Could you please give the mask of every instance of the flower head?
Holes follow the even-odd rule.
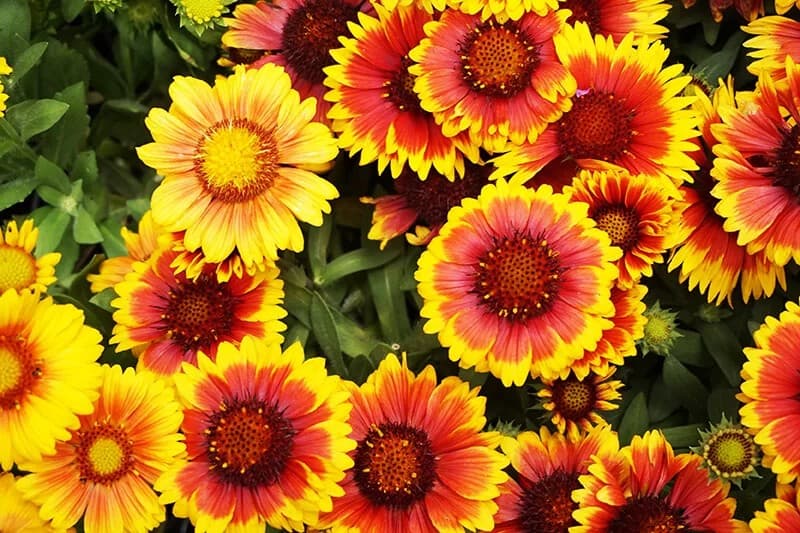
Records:
[[[415,275],[424,304],[420,312],[427,321],[423,328],[429,333],[437,333],[443,346],[448,347],[450,358],[466,368],[475,366],[479,371],[489,371],[507,386],[523,384],[528,375],[552,379],[560,375],[587,350],[595,350],[603,331],[614,325],[607,319],[615,313],[609,291],[618,270],[610,262],[619,257],[620,249],[610,246],[609,236],[596,228],[593,221],[587,217],[585,204],[568,202],[566,197],[545,184],[536,190],[499,180],[484,187],[477,199],[469,198],[450,211],[447,222],[422,255]]]
[[[643,38],[648,41],[660,40],[667,34],[667,28],[657,23],[666,17],[671,5],[663,0],[560,0],[559,8],[571,10],[571,16],[567,19],[567,23],[583,22],[587,24],[592,34],[612,37],[614,41],[618,43],[629,33],[633,33],[636,38]]]
[[[571,109],[544,130],[539,137],[515,147],[492,160],[498,167],[497,175],[513,175],[513,180],[525,182],[545,170],[559,174],[565,170],[554,170],[552,166],[565,167],[574,175],[576,169],[604,169],[612,166],[623,167],[632,174],[669,176],[676,184],[689,179],[687,171],[696,169],[697,165],[688,154],[696,147],[690,140],[697,135],[694,114],[688,108],[692,98],[679,96],[691,78],[682,74],[682,65],[663,66],[669,53],[661,42],[647,43],[635,40],[633,34],[629,34],[615,45],[613,38],[592,34],[586,23],[578,22],[573,26],[567,26],[553,38],[559,60],[576,80],[577,86]],[[539,179],[546,182],[547,175]]]
[[[669,354],[675,340],[683,335],[677,329],[677,325],[676,321],[678,314],[667,309],[662,309],[658,300],[646,309],[644,315],[647,320],[644,327],[643,336],[638,343],[641,347],[642,355],[645,355],[651,352],[664,356]]]
[[[207,29],[211,29],[223,24],[222,15],[228,12],[228,5],[235,0],[169,0],[176,6],[176,10],[181,19],[181,24],[194,30],[196,33],[201,34]]]
[[[786,79],[785,59],[787,55],[792,57],[795,62],[800,62],[800,22],[787,17],[779,16],[768,16],[755,19],[748,24],[742,26],[742,30],[755,36],[744,42],[743,45],[752,49],[747,55],[755,60],[747,65],[747,70],[757,76],[763,72],[775,80]]]
[[[130,367],[124,371],[118,366],[103,365],[103,384],[92,413],[80,417],[80,423],[69,439],[58,443],[54,454],[20,465],[30,473],[17,482],[18,489],[28,498],[42,506],[41,516],[51,519],[58,527],[71,527],[83,516],[85,532],[89,533],[119,530],[148,532],[165,520],[165,511],[151,485],[184,451],[183,438],[178,432],[182,415],[171,388],[150,376],[138,374]]]
[[[751,434],[739,424],[735,424],[727,420],[723,413],[721,423],[713,424],[708,431],[700,430],[701,440],[698,447],[691,450],[703,457],[703,466],[710,470],[715,476],[733,483],[741,488],[741,481],[751,477],[759,477],[754,467],[758,464],[758,448]]]
[[[417,376],[393,354],[389,354],[361,387],[348,383],[353,409],[350,419],[352,427],[351,437],[358,443],[352,454],[354,465],[343,481],[344,495],[334,499],[332,512],[322,515],[321,527],[331,527],[334,533],[349,531],[375,532],[404,531],[419,533],[435,533],[439,531],[491,530],[497,506],[493,501],[499,494],[498,485],[508,479],[503,470],[509,460],[493,449],[499,444],[500,434],[481,431],[485,424],[485,399],[457,377],[451,376],[438,383],[433,366],[428,366]]]
[[[8,223],[4,234],[0,230],[0,294],[10,289],[18,291],[29,290],[45,292],[48,286],[56,281],[55,272],[55,267],[60,260],[61,254],[57,252],[51,252],[37,258],[34,254],[34,250],[39,234],[39,229],[35,228],[32,220],[27,218],[20,228],[13,220]]]
[[[0,436],[0,467],[7,472],[14,462],[39,459],[41,455],[54,453],[57,441],[70,439],[70,432],[79,426],[79,415],[91,414],[101,380],[101,368],[96,362],[102,352],[100,333],[84,324],[84,313],[71,305],[56,305],[51,298],[40,299],[37,293],[6,290],[0,297]]]
[[[331,497],[342,494],[339,484],[352,461],[347,455],[355,444],[347,436],[350,430],[347,420],[350,408],[338,378],[327,374],[324,359],[318,358],[304,359],[303,349],[298,342],[282,353],[277,343],[266,344],[247,336],[238,348],[229,343],[222,343],[215,362],[200,354],[197,367],[184,364],[184,373],[176,376],[175,381],[184,413],[182,428],[185,435],[188,457],[177,462],[156,481],[155,488],[163,493],[160,501],[174,504],[173,511],[176,516],[189,517],[198,532],[251,529],[263,531],[266,524],[278,529],[302,530],[304,524],[316,524],[318,512],[331,510]]]
[[[169,88],[173,102],[168,111],[157,107],[151,110],[145,122],[156,141],[138,148],[139,158],[166,177],[153,192],[151,202],[153,220],[167,231],[184,231],[184,246],[190,251],[201,249],[210,262],[221,262],[236,249],[246,266],[277,258],[277,249],[301,250],[305,244],[297,220],[316,225],[322,224],[322,214],[331,211],[328,201],[339,195],[335,186],[311,172],[327,165],[337,154],[335,141],[328,127],[312,120],[315,108],[314,99],[301,100],[282,67],[270,64],[258,69],[237,69],[232,76],[218,79],[213,88],[195,78],[177,77]]]
[[[280,305],[283,300],[283,282],[277,278],[279,271],[273,266],[265,270],[231,277],[228,282],[220,282],[212,267],[192,280],[172,266],[179,253],[171,250],[161,250],[148,262],[136,262],[124,281],[114,286],[119,298],[112,301],[112,305],[118,309],[113,316],[116,323],[110,343],[117,344],[117,352],[133,348],[139,359],[138,367],[163,376],[170,376],[180,371],[183,361],[196,364],[198,352],[202,351],[213,360],[221,342],[238,344],[248,334],[272,343],[281,343],[283,338],[279,333],[286,326],[280,321],[287,313]]]

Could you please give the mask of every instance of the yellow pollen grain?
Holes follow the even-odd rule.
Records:
[[[19,385],[22,376],[23,366],[17,355],[12,351],[4,347],[0,347],[0,394],[4,394],[12,390]]]
[[[27,288],[36,281],[36,265],[35,260],[31,254],[20,248],[4,245],[0,245],[0,293],[10,289],[20,290]]]
[[[224,3],[219,0],[184,0],[181,2],[187,17],[196,23],[206,23],[215,18],[220,17],[224,8]]]
[[[111,474],[117,471],[122,467],[124,458],[124,452],[116,440],[106,437],[100,437],[93,442],[88,452],[88,458],[92,467],[99,475],[104,476]]]
[[[236,126],[215,130],[203,144],[200,153],[202,160],[202,167],[208,183],[212,188],[223,189],[232,187],[241,191],[258,183],[262,173],[262,156],[261,139],[257,134],[245,128]]]

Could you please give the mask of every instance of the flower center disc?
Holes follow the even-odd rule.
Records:
[[[726,477],[742,475],[751,470],[755,460],[756,448],[752,437],[742,429],[728,429],[712,436],[704,447],[703,456],[710,465],[722,475]]]
[[[448,213],[451,208],[460,204],[464,198],[477,197],[481,189],[488,181],[488,177],[491,171],[491,166],[480,166],[467,161],[463,178],[452,181],[432,170],[426,180],[420,180],[417,174],[406,168],[394,182],[395,187],[398,193],[404,196],[409,206],[417,212],[419,220],[429,226],[439,226],[446,222]]]
[[[20,248],[12,246],[0,245],[0,294],[9,289],[22,290],[32,285],[36,280],[36,265],[35,260],[31,254]]]
[[[611,94],[597,93],[591,90],[582,94],[578,90],[579,95],[574,98],[572,109],[563,115],[558,124],[558,137],[565,155],[578,159],[588,158],[615,162],[628,148],[632,139],[631,124],[633,116],[629,109]]]
[[[618,515],[609,526],[608,533],[628,533],[632,532],[645,533],[682,533],[687,531],[682,515],[679,511],[674,510],[663,500],[653,495],[632,500],[622,507]]]
[[[170,290],[168,303],[163,318],[168,336],[187,350],[195,351],[199,349],[206,349],[231,330],[237,303],[226,283],[218,283],[214,276],[203,274],[193,282],[184,278],[178,285]]]
[[[182,4],[188,18],[197,23],[204,23],[221,15],[224,4],[222,0],[182,0]]]
[[[403,111],[414,112],[419,114],[423,113],[419,98],[413,90],[416,77],[408,72],[408,67],[413,63],[407,55],[402,57],[397,71],[393,79],[385,82],[387,89],[388,98],[399,110]]]
[[[609,235],[612,245],[617,246],[626,251],[633,247],[636,243],[638,239],[638,228],[639,218],[638,213],[634,210],[621,205],[609,205],[600,208],[594,214],[592,218],[596,221],[598,227]]]
[[[374,503],[399,509],[404,509],[421,499],[433,487],[435,476],[435,461],[430,442],[425,432],[403,424],[385,423],[378,426],[374,426],[358,444],[355,455],[354,479],[362,494]]]
[[[571,494],[573,490],[580,488],[577,474],[568,474],[560,469],[532,483],[525,479],[521,480],[523,495],[518,504],[518,518],[522,531],[542,533],[564,533],[569,527],[578,524],[571,516],[577,505],[571,500]]]
[[[134,460],[132,443],[123,429],[106,423],[101,424],[96,423],[91,428],[77,431],[77,441],[75,450],[81,481],[103,484],[109,484],[118,480],[133,469]]]
[[[540,315],[549,309],[559,289],[559,277],[563,269],[559,266],[558,253],[549,247],[546,240],[541,237],[515,236],[496,243],[496,247],[480,257],[476,272],[476,283],[475,290],[481,297],[483,302],[493,312],[504,318],[521,321]]]
[[[22,337],[7,337],[0,334],[0,409],[7,410],[19,408],[24,398],[32,389],[35,383],[42,375],[42,369],[36,364]]]
[[[775,170],[773,180],[773,184],[777,186],[782,186],[795,196],[796,201],[800,204],[800,128],[796,124],[790,131],[784,135],[784,140],[776,155],[776,159],[774,164]]]
[[[513,97],[530,85],[530,77],[538,62],[538,51],[521,33],[516,23],[510,22],[498,25],[492,19],[474,28],[460,48],[459,52],[462,62],[462,73],[465,80],[477,91],[492,97]]]
[[[571,9],[572,15],[567,19],[567,23],[571,25],[579,21],[584,22],[588,25],[590,30],[593,35],[599,33],[600,19],[600,9],[598,0],[566,0],[558,7],[562,9]]]
[[[295,432],[291,425],[274,406],[268,406],[262,401],[254,399],[246,401],[234,400],[228,405],[224,405],[209,417],[209,423],[206,431],[207,453],[212,470],[225,481],[234,485],[247,487],[268,486],[278,481],[291,454]]]
[[[335,63],[328,51],[341,46],[337,37],[348,34],[347,21],[356,21],[358,8],[341,0],[307,0],[288,15],[282,32],[282,52],[289,66],[303,79],[312,84],[321,84],[325,78],[323,68]]]
[[[552,388],[552,399],[555,404],[555,410],[562,415],[565,419],[576,421],[585,418],[591,411],[595,405],[596,391],[592,382],[588,380],[582,381],[578,381],[573,375],[564,380],[558,380],[553,383]]]
[[[246,119],[236,119],[231,122],[218,123],[206,132],[196,150],[195,170],[202,180],[207,191],[215,197],[227,203],[232,203],[248,201],[269,189],[275,178],[278,166],[278,155],[276,142],[272,133],[265,130],[260,126]]]

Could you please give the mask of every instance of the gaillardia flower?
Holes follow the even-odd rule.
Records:
[[[734,498],[727,497],[730,485],[716,479],[709,479],[708,472],[701,466],[702,458],[694,454],[675,455],[672,448],[660,432],[649,431],[642,436],[634,436],[630,445],[604,457],[595,456],[586,474],[579,477],[582,487],[572,494],[579,507],[572,515],[580,525],[569,529],[574,533],[606,532],[613,533],[653,531],[712,531],[716,533],[742,532],[747,531],[745,524],[733,518],[736,504]]]
[[[472,15],[453,9],[444,12],[439,20],[426,24],[425,31],[428,36],[408,54],[415,63],[407,69],[415,77],[414,90],[419,96],[422,109],[433,113],[446,136],[452,137],[467,130],[473,143],[493,153],[504,150],[509,141],[513,144],[534,140],[543,129],[570,107],[570,98],[575,91],[575,81],[556,56],[552,37],[564,26],[565,11],[541,13],[527,12],[517,21],[500,22],[494,18],[484,20],[478,15]]]
[[[215,362],[200,354],[198,368],[184,364],[184,372],[174,378],[184,411],[183,432],[186,436],[188,459],[179,461],[156,481],[155,488],[163,493],[162,503],[176,502],[172,510],[176,516],[190,518],[198,533],[210,531],[264,531],[265,523],[277,529],[303,530],[303,524],[316,524],[318,512],[331,510],[331,497],[343,494],[339,484],[352,461],[347,454],[354,446],[347,421],[350,405],[337,377],[327,375],[323,358],[304,359],[303,348],[297,342],[282,353],[278,343],[266,344],[247,336],[238,348],[228,342],[221,345]]]
[[[171,250],[160,250],[149,262],[135,262],[133,272],[127,275],[124,281],[114,286],[119,298],[112,301],[112,305],[118,309],[113,316],[116,323],[110,343],[118,344],[117,351],[132,349],[139,359],[137,368],[148,370],[165,377],[180,372],[183,361],[195,364],[198,352],[202,351],[213,360],[220,344],[227,341],[237,344],[248,334],[272,343],[280,343],[285,325],[280,321],[287,313],[280,305],[283,300],[283,281],[277,278],[279,271],[275,266],[250,274],[244,271],[241,277],[233,276],[226,282],[219,282],[212,267],[195,279],[191,279],[171,265],[179,253]]]
[[[80,417],[80,425],[68,440],[57,444],[55,453],[39,460],[20,464],[23,469],[32,472],[18,481],[17,486],[24,495],[42,507],[41,516],[52,520],[53,525],[66,528],[75,524],[83,515],[86,533],[118,531],[148,532],[165,520],[165,508],[150,485],[184,452],[183,437],[177,432],[183,415],[170,387],[151,376],[137,374],[131,367],[123,372],[122,367],[103,365],[103,383],[92,413]]]
[[[414,245],[425,245],[438,234],[439,230],[446,220],[450,209],[459,204],[465,198],[478,196],[482,187],[488,183],[488,177],[493,167],[489,165],[479,165],[467,162],[465,166],[464,176],[449,180],[437,172],[432,172],[424,182],[417,174],[407,169],[402,172],[393,183],[395,193],[376,198],[364,197],[360,201],[376,205],[368,238],[381,241],[381,248],[385,247],[388,241],[405,232],[408,242]],[[413,233],[406,233],[411,227],[415,227]]]
[[[493,528],[493,516],[497,509],[493,499],[499,495],[498,486],[509,477],[502,471],[509,461],[496,450],[500,440],[499,433],[481,431],[486,422],[484,414],[486,400],[456,376],[446,377],[438,385],[435,370],[429,365],[417,376],[393,354],[388,354],[360,388],[349,382],[344,383],[351,394],[353,409],[350,419],[352,437],[358,444],[351,454],[355,465],[348,471],[343,483],[344,495],[334,499],[332,511],[321,516],[320,528],[331,528],[332,533],[412,532],[416,533],[461,532],[465,529],[487,531]]]
[[[324,68],[334,63],[329,51],[340,46],[339,37],[349,36],[348,23],[356,23],[359,11],[372,11],[371,3],[364,0],[277,0],[269,3],[261,0],[253,4],[240,3],[234,11],[233,18],[225,19],[229,29],[222,37],[222,44],[227,47],[246,50],[251,57],[250,66],[257,68],[269,63],[283,66],[291,78],[292,86],[302,98],[315,97],[317,104],[314,120],[326,123],[330,104],[322,99],[327,89],[323,83],[325,77]]]
[[[745,347],[744,352],[748,360],[744,363],[741,373],[743,380],[740,393],[737,397],[746,404],[740,409],[741,421],[755,436],[755,442],[761,446],[764,455],[763,464],[770,467],[778,476],[779,481],[786,483],[793,481],[800,473],[800,450],[797,445],[798,437],[796,429],[800,419],[800,406],[797,399],[800,394],[800,384],[797,379],[800,368],[800,352],[796,349],[800,338],[800,306],[789,301],[777,320],[773,317],[767,317],[762,325],[753,335],[755,347]]]
[[[762,72],[769,76],[774,80],[784,79],[786,75],[785,56],[791,56],[795,63],[800,62],[800,22],[790,18],[781,16],[769,16],[759,18],[742,27],[742,31],[756,35],[743,43],[743,45],[752,49],[747,56],[756,59],[747,65],[747,70],[757,76]]]
[[[758,448],[751,434],[739,424],[732,423],[723,415],[719,424],[712,424],[708,431],[699,430],[701,439],[698,447],[690,449],[703,457],[703,466],[712,472],[715,476],[733,483],[741,489],[741,481],[753,477],[760,477],[755,469],[759,458]]]
[[[2,82],[0,82],[0,119],[4,116],[6,108],[6,101],[8,98],[8,94],[5,93],[5,88]],[[12,73],[12,68],[9,66],[5,57],[0,56],[0,76],[6,76]]]
[[[38,460],[42,454],[54,454],[57,440],[70,439],[69,431],[79,427],[78,415],[91,414],[101,380],[101,368],[96,362],[102,352],[100,333],[84,324],[84,313],[72,305],[54,304],[52,298],[41,299],[38,293],[26,291],[19,293],[10,288],[0,296],[0,436],[0,469],[9,471],[13,463],[25,460]]]
[[[679,279],[681,283],[686,282],[690,291],[696,288],[706,296],[709,303],[714,302],[719,306],[725,299],[731,306],[734,290],[740,285],[742,299],[746,304],[751,297],[771,296],[777,284],[786,289],[786,281],[784,269],[767,260],[763,252],[748,253],[745,246],[737,244],[736,234],[724,231],[724,219],[714,210],[719,200],[710,194],[717,181],[709,174],[713,164],[712,149],[718,143],[711,130],[712,125],[720,123],[718,108],[725,106],[736,106],[732,77],[726,81],[720,80],[710,99],[701,88],[695,89],[696,98],[694,106],[700,119],[699,128],[702,134],[698,142],[698,149],[692,154],[700,166],[699,170],[692,173],[693,183],[684,183],[679,188],[685,208],[678,222],[677,243],[671,254],[667,270],[672,271],[679,267]]]
[[[722,21],[724,15],[724,11],[733,6],[741,17],[748,21],[751,21],[764,14],[764,0],[705,0],[708,4],[713,20],[718,23]],[[683,7],[688,8],[694,6],[697,0],[683,0]],[[787,0],[776,0],[775,4],[777,9],[778,5],[787,3]],[[795,0],[788,0],[789,5]]]
[[[246,266],[277,258],[277,249],[302,250],[304,243],[297,219],[317,226],[322,223],[322,214],[331,211],[328,201],[339,195],[334,186],[311,171],[323,168],[338,154],[336,143],[328,127],[312,120],[315,109],[314,99],[301,100],[282,67],[270,64],[258,69],[238,68],[232,76],[218,79],[213,87],[193,78],[177,76],[169,88],[173,103],[168,110],[153,108],[145,120],[155,142],[139,147],[138,154],[143,161],[165,177],[151,195],[152,218],[167,231],[185,231],[184,244],[189,251],[200,249],[212,263],[221,261],[237,250]]]
[[[667,34],[667,28],[657,23],[666,17],[671,5],[663,0],[560,0],[559,9],[569,9],[572,13],[566,23],[585,22],[593,35],[610,36],[617,44],[629,33],[633,33],[636,38],[643,38],[648,41],[653,41],[661,39]]]
[[[91,292],[100,292],[105,289],[114,286],[124,280],[125,276],[133,270],[134,263],[138,261],[146,261],[162,244],[158,241],[162,238],[162,243],[166,246],[171,237],[163,231],[152,219],[152,212],[148,209],[139,222],[137,233],[123,227],[120,232],[128,252],[126,256],[113,257],[105,260],[101,263],[97,274],[87,274],[87,279],[90,283]],[[167,239],[166,243],[163,239]]]
[[[547,184],[535,189],[499,180],[494,184],[486,185],[477,199],[468,198],[450,211],[447,222],[419,259],[417,272],[418,290],[424,301],[420,314],[428,319],[423,330],[437,334],[441,345],[449,348],[449,357],[465,368],[476,366],[479,371],[489,371],[506,385],[522,385],[528,376],[555,379],[587,350],[595,350],[603,331],[610,328],[614,309],[609,292],[618,271],[611,262],[620,257],[620,249],[611,246],[609,237],[586,215],[588,205],[581,203],[570,203],[565,195],[556,193]]]
[[[671,196],[672,184],[662,176],[631,175],[622,169],[611,169],[604,171],[583,171],[564,193],[570,196],[570,201],[584,202],[589,205],[588,216],[596,221],[598,227],[609,234],[612,245],[622,248],[623,254],[616,264],[619,269],[619,276],[615,283],[621,288],[630,288],[644,276],[652,276],[652,265],[663,261],[662,254],[674,245],[676,226],[683,206]]]
[[[515,439],[505,438],[502,443],[502,449],[510,459],[512,467],[518,475],[517,480],[510,479],[501,486],[501,495],[497,501],[499,509],[495,517],[496,525],[492,533],[566,533],[569,527],[578,525],[571,515],[578,505],[571,499],[571,491],[580,488],[579,476],[585,474],[593,456],[603,457],[617,452],[619,448],[618,438],[608,425],[596,427],[586,434],[565,436],[558,433],[552,434],[543,426],[538,433],[530,431],[521,432]]]
[[[592,373],[582,379],[577,378],[574,374],[569,374],[566,378],[553,380],[543,380],[543,388],[536,394],[542,399],[541,404],[560,433],[575,437],[584,432],[590,431],[593,427],[607,424],[598,411],[616,410],[619,406],[613,402],[620,399],[621,395],[618,391],[624,384],[618,380],[609,380],[616,371],[616,366],[610,366],[604,374]]]
[[[0,506],[0,531],[19,533],[64,533],[66,529],[54,527],[39,516],[39,507],[23,497],[15,485],[16,478],[9,472],[0,474],[0,492],[3,496]]]
[[[56,281],[55,272],[55,267],[60,260],[61,254],[57,252],[48,253],[38,258],[33,254],[39,234],[39,229],[35,228],[32,220],[27,218],[20,228],[13,220],[8,223],[4,234],[0,230],[0,294],[10,289],[18,291],[29,290],[45,292],[48,286]]]
[[[614,165],[625,168],[632,174],[663,175],[678,183],[690,179],[686,171],[696,169],[697,165],[687,153],[696,148],[689,140],[697,135],[694,114],[687,107],[692,99],[680,95],[692,77],[681,75],[682,65],[663,66],[669,53],[661,42],[646,44],[629,34],[616,45],[611,37],[593,36],[587,24],[578,21],[574,27],[567,26],[553,38],[558,57],[577,81],[577,90],[570,110],[543,131],[538,138],[511,149],[492,161],[499,167],[496,175],[512,175],[515,181],[525,182],[547,166],[567,167],[573,173],[576,168],[597,169]]]
[[[361,13],[358,24],[349,25],[355,38],[341,38],[343,47],[330,51],[337,64],[324,69],[328,76],[325,82],[331,89],[324,98],[334,104],[328,114],[333,131],[338,133],[339,145],[353,155],[359,152],[361,166],[377,160],[379,173],[388,168],[396,179],[407,166],[424,181],[432,170],[451,179],[464,174],[464,160],[478,161],[478,147],[470,142],[468,134],[463,132],[453,137],[446,137],[432,114],[422,109],[418,96],[413,92],[414,78],[407,70],[411,62],[407,54],[426,36],[423,27],[433,17],[417,5],[399,7],[390,12],[378,3],[375,7],[378,18]]]
[[[182,21],[182,25],[190,27],[197,33],[202,34],[204,30],[213,28],[223,24],[222,15],[228,12],[228,5],[236,0],[169,0],[176,6],[176,10]],[[118,3],[122,6],[122,0]]]
[[[778,497],[769,499],[764,502],[764,511],[755,511],[754,516],[749,523],[752,533],[784,533],[792,531],[800,531],[800,501],[796,487],[777,486]],[[787,490],[781,491],[782,488]]]
[[[652,352],[664,356],[669,355],[675,340],[683,335],[677,329],[677,322],[678,312],[674,312],[669,309],[662,309],[660,305],[660,301],[656,300],[652,305],[648,306],[644,313],[646,321],[643,330],[643,336],[637,343],[641,348],[642,356]]]
[[[800,263],[800,233],[796,229],[800,223],[800,174],[796,171],[800,159],[800,67],[787,56],[785,66],[786,82],[777,83],[768,75],[761,73],[752,99],[739,107],[723,106],[718,110],[723,123],[711,125],[712,132],[719,142],[712,148],[716,157],[710,174],[718,181],[710,193],[719,200],[714,210],[725,219],[724,230],[737,233],[737,244],[746,246],[749,253],[763,251],[766,258],[781,267],[792,259]]]

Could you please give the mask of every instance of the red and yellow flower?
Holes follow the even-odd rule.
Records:
[[[467,130],[472,142],[490,152],[501,152],[510,143],[532,142],[549,123],[558,119],[570,106],[570,98],[575,91],[575,80],[557,58],[552,38],[564,25],[566,11],[527,12],[517,21],[483,20],[480,15],[472,15],[453,9],[444,12],[440,19],[426,24],[425,31],[428,36],[408,54],[415,63],[409,67],[409,73],[415,77],[414,90],[419,96],[422,109],[434,114],[445,136],[453,137]]]
[[[115,531],[148,532],[165,520],[165,508],[151,486],[158,476],[185,452],[182,435],[177,432],[183,415],[171,388],[150,376],[138,374],[130,367],[123,372],[122,367],[103,365],[103,384],[92,413],[80,417],[80,423],[69,439],[58,443],[54,454],[19,465],[30,473],[17,481],[17,487],[28,498],[41,506],[40,517],[51,519],[54,526],[65,528],[75,525],[82,516],[84,529],[87,533]]]
[[[446,377],[438,385],[435,370],[429,365],[417,376],[390,353],[360,388],[347,381],[353,407],[350,419],[352,427],[351,437],[358,443],[351,455],[355,466],[348,471],[343,483],[344,495],[334,499],[332,512],[323,514],[319,528],[331,528],[332,533],[408,531],[417,533],[462,532],[466,529],[487,531],[492,529],[497,506],[493,500],[499,495],[498,486],[509,478],[502,470],[509,461],[495,449],[500,441],[499,433],[482,431],[486,421],[484,414],[486,400],[456,376]]]
[[[202,351],[213,360],[221,342],[238,344],[248,334],[272,343],[280,343],[285,325],[280,321],[287,313],[281,306],[283,299],[283,281],[277,278],[279,271],[274,266],[253,273],[243,272],[241,276],[233,276],[226,282],[220,282],[212,264],[208,265],[204,273],[192,280],[173,265],[180,252],[167,249],[158,251],[148,262],[136,262],[124,281],[114,286],[119,298],[110,302],[118,309],[113,316],[116,323],[110,343],[117,344],[117,352],[132,348],[138,357],[138,369],[150,371],[162,376],[170,376],[179,372],[184,361],[195,365],[198,352]]]
[[[339,484],[353,463],[347,454],[356,445],[348,436],[351,427],[347,423],[350,407],[338,377],[328,376],[323,358],[304,359],[303,348],[298,342],[282,353],[278,343],[266,344],[247,336],[238,348],[227,342],[220,346],[215,363],[201,353],[198,368],[184,364],[184,372],[174,378],[184,412],[183,430],[189,458],[178,461],[156,481],[155,488],[162,492],[161,503],[174,503],[173,512],[177,517],[189,517],[198,532],[231,530],[242,531],[263,531],[266,523],[277,529],[303,530],[303,524],[316,525],[319,511],[331,511],[331,497],[343,494]]]
[[[778,319],[767,317],[762,325],[753,335],[755,346],[743,349],[748,361],[744,363],[741,373],[743,380],[738,398],[746,404],[740,409],[741,421],[755,436],[755,442],[761,446],[764,457],[761,463],[773,469],[782,483],[789,483],[800,475],[800,451],[797,446],[798,436],[796,429],[800,419],[800,404],[797,399],[800,393],[797,376],[800,371],[800,354],[796,348],[800,339],[800,305],[789,301]]]
[[[0,506],[0,531],[19,533],[65,533],[66,529],[53,527],[51,523],[44,520],[39,516],[39,507],[25,498],[15,486],[16,477],[12,474],[7,472],[0,474],[0,492],[3,496]]]
[[[723,227],[727,232],[737,232],[737,244],[747,247],[749,254],[763,251],[767,260],[782,266],[791,261],[800,262],[800,232],[795,231],[800,221],[800,175],[795,171],[800,159],[800,67],[787,56],[785,65],[786,81],[778,84],[767,74],[760,75],[753,98],[739,107],[721,106],[718,111],[723,122],[711,126],[712,132],[719,142],[712,148],[715,155],[711,176],[717,180],[710,194],[718,199],[715,210],[725,221]]]
[[[332,130],[338,133],[340,146],[354,155],[360,152],[359,164],[364,165],[377,160],[379,173],[389,167],[393,177],[398,178],[407,166],[423,180],[433,171],[452,180],[464,174],[465,159],[475,162],[478,158],[478,147],[471,143],[466,131],[450,138],[445,136],[431,113],[422,109],[418,96],[413,92],[414,78],[407,70],[411,62],[407,54],[426,36],[422,27],[434,17],[417,5],[399,7],[390,12],[380,5],[375,5],[377,18],[364,14],[359,15],[359,24],[350,24],[353,37],[340,40],[343,47],[330,51],[336,63],[324,70],[328,76],[325,82],[331,89],[324,97],[334,104],[328,115],[332,120]]]
[[[25,291],[18,293],[10,288],[0,295],[0,436],[0,469],[9,471],[14,463],[26,460],[38,460],[42,454],[54,454],[57,441],[70,439],[70,430],[76,429],[80,424],[78,415],[91,414],[101,381],[101,367],[96,362],[102,352],[100,333],[84,324],[84,313],[72,305],[56,305],[51,298],[40,299],[39,293]]]
[[[755,511],[754,516],[749,523],[752,533],[783,533],[791,531],[800,531],[800,500],[795,486],[776,484],[777,498],[767,499],[764,503],[764,511]]]
[[[554,39],[558,58],[577,81],[577,90],[570,110],[543,131],[536,139],[511,148],[508,152],[492,160],[498,167],[497,176],[513,175],[513,181],[526,182],[540,172],[577,174],[576,169],[605,169],[615,166],[624,168],[632,174],[659,175],[671,178],[676,184],[690,179],[687,171],[696,169],[697,165],[688,154],[696,148],[690,140],[697,135],[695,115],[688,107],[692,98],[679,96],[690,81],[690,76],[681,75],[683,66],[678,64],[663,67],[669,53],[661,42],[646,44],[629,34],[616,45],[611,37],[593,36],[587,24],[578,21],[574,27],[566,26]]]
[[[652,264],[663,262],[663,253],[675,244],[676,231],[683,205],[671,194],[672,184],[665,178],[658,176],[631,175],[622,169],[601,171],[583,171],[564,192],[570,197],[570,201],[584,202],[589,205],[588,216],[595,220],[598,227],[608,234],[613,245],[621,248],[624,254],[616,263],[620,273],[615,285],[624,289],[632,287],[644,276],[652,276]]]
[[[19,228],[15,220],[10,221],[6,227],[5,232],[0,231],[0,294],[10,289],[17,291],[29,290],[41,292],[45,292],[48,286],[56,281],[55,267],[60,260],[61,254],[57,252],[48,253],[37,258],[34,253],[39,234],[39,229],[34,227],[33,220],[27,218]]]
[[[742,30],[755,36],[744,42],[744,46],[753,49],[747,55],[754,59],[747,67],[748,71],[757,76],[763,72],[774,80],[780,80],[786,77],[785,57],[790,55],[796,63],[800,61],[800,22],[790,18],[781,16],[768,16],[759,18],[742,27]]]
[[[429,333],[437,333],[440,343],[449,349],[449,357],[465,368],[475,367],[480,371],[489,371],[507,385],[522,385],[528,376],[555,379],[588,350],[595,350],[604,330],[613,327],[609,319],[615,313],[609,294],[618,270],[612,264],[622,253],[587,215],[587,204],[570,203],[565,195],[556,193],[547,184],[535,189],[499,180],[494,184],[485,186],[477,199],[465,199],[461,205],[450,210],[448,220],[420,258],[415,278],[419,281],[418,290],[424,301],[420,314],[427,319],[423,329]]]
[[[589,473],[579,477],[582,487],[572,494],[580,507],[572,515],[580,525],[569,529],[575,533],[586,533],[604,531],[712,531],[722,533],[747,531],[746,524],[732,518],[737,504],[734,498],[728,496],[729,486],[718,479],[709,480],[708,472],[701,467],[702,457],[694,454],[675,454],[661,432],[649,431],[642,436],[634,436],[630,445],[604,457],[595,456],[588,468]]]
[[[585,22],[593,35],[609,36],[618,44],[629,33],[633,33],[635,38],[642,38],[648,41],[660,40],[666,36],[668,29],[657,23],[665,18],[671,6],[663,0],[560,0],[559,9],[569,9],[572,13],[566,23]]]
[[[520,433],[515,439],[505,438],[502,443],[502,449],[510,459],[512,467],[517,474],[516,480],[510,479],[501,486],[501,494],[497,501],[499,508],[493,533],[566,532],[569,527],[578,525],[571,515],[578,505],[570,498],[573,490],[580,488],[579,476],[587,473],[593,456],[603,457],[617,453],[619,448],[618,438],[608,425],[596,427],[584,435],[572,434],[565,436],[558,433],[552,434],[543,426],[539,433],[528,431]]]
[[[157,107],[151,110],[145,121],[155,141],[138,148],[140,159],[166,177],[153,192],[151,202],[153,219],[167,231],[185,231],[183,238],[186,249],[192,251],[200,249],[210,262],[221,262],[236,249],[246,266],[277,258],[277,249],[302,250],[304,243],[298,220],[317,225],[322,224],[322,214],[331,211],[328,201],[338,196],[337,188],[313,172],[327,168],[338,152],[335,140],[327,126],[313,120],[316,105],[313,99],[301,100],[284,69],[272,64],[256,69],[238,68],[232,76],[218,79],[213,87],[197,79],[178,76],[169,88],[173,102],[168,111]]]

